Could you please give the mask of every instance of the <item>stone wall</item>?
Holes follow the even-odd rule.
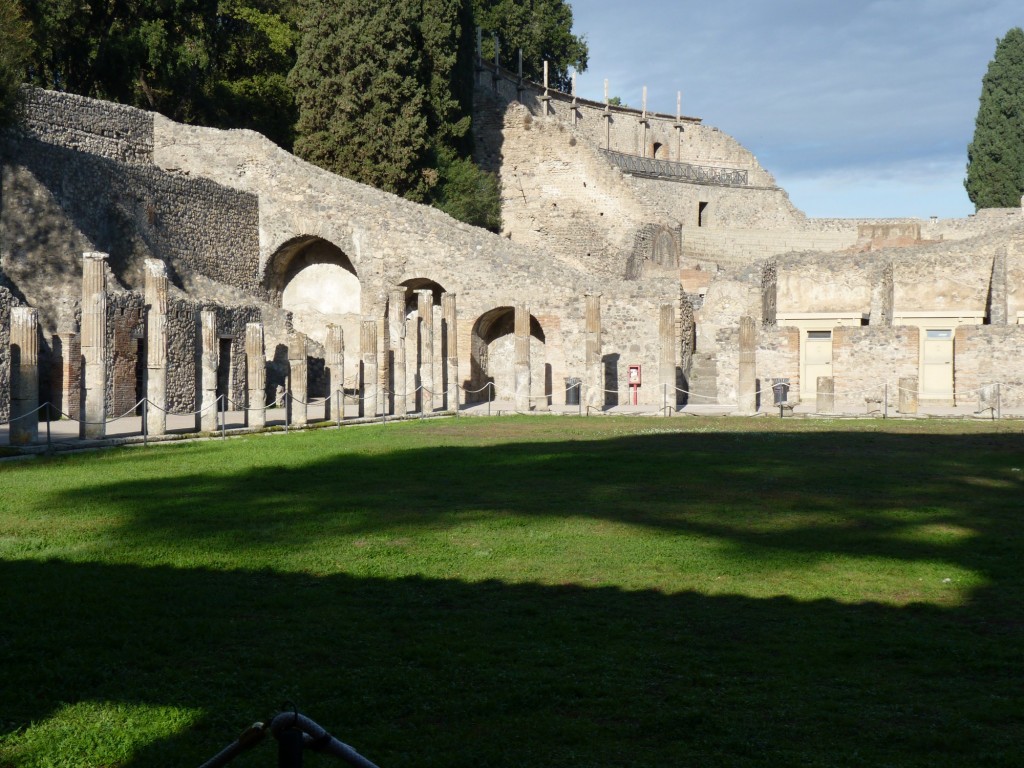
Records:
[[[759,386],[761,407],[765,408],[773,404],[772,380],[778,378],[789,378],[789,392],[788,403],[799,402],[800,384],[800,330],[793,327],[761,327],[758,331],[758,339],[756,353],[756,373]]]
[[[181,285],[183,275],[199,275],[259,297],[263,294],[258,273],[259,217],[256,198],[204,179],[166,173],[152,165],[154,114],[122,106],[45,91],[29,90],[27,129],[23,135],[10,134],[1,141],[2,192],[0,264],[22,299],[40,309],[42,326],[51,333],[61,324],[67,300],[75,295],[75,277],[81,274],[80,253],[97,249],[110,254],[109,263],[120,284],[141,290],[143,258],[158,257],[169,264],[172,280]]]
[[[135,405],[145,396],[142,374],[145,367],[144,350],[144,320],[145,302],[143,294],[130,291],[110,291],[107,300],[107,329],[106,352],[107,361],[106,404],[107,419],[113,419],[126,414],[135,415]]]
[[[881,402],[888,382],[891,404],[896,402],[897,385],[900,378],[918,376],[920,332],[918,328],[908,326],[870,327],[837,327],[833,329],[832,365],[835,388],[835,405],[837,410],[856,413],[882,410]]]
[[[963,326],[956,329],[954,343],[954,376],[957,405],[978,405],[980,389],[999,383],[999,395],[1002,407],[1024,407],[1024,325],[997,326],[989,325]]]

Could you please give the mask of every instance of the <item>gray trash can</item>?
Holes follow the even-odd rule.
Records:
[[[571,377],[565,379],[565,401],[566,405],[577,406],[580,404],[580,396],[582,381],[580,378]]]
[[[779,405],[787,403],[790,384],[790,378],[775,378],[771,380],[774,397],[774,405]]]

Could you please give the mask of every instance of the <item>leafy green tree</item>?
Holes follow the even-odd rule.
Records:
[[[26,65],[32,50],[31,35],[31,27],[22,15],[20,5],[17,0],[0,0],[0,129],[14,122],[17,113],[20,85],[25,79]]]
[[[25,8],[32,23],[36,51],[28,65],[32,84],[156,110],[178,121],[222,127],[247,127],[260,130],[283,145],[289,145],[296,111],[285,78],[294,61],[295,28],[288,0],[108,0],[89,4],[76,0],[25,0]]]
[[[429,128],[426,112],[428,93],[420,77],[423,67],[412,4],[396,0],[367,3],[363,0],[304,0],[301,5],[300,37],[296,64],[289,77],[299,111],[295,149],[298,155],[323,168],[414,200],[422,200],[429,185],[421,172],[429,147]]]
[[[997,207],[1018,207],[1024,192],[1024,29],[1013,28],[997,42],[995,54],[982,81],[982,89],[974,137],[968,148],[968,164],[965,185],[970,199],[978,209]]]
[[[501,216],[500,182],[496,174],[483,170],[476,166],[470,158],[462,158],[448,152],[441,157],[438,166],[439,178],[432,204],[460,221],[496,232],[500,230]]]
[[[571,69],[581,72],[587,68],[588,48],[585,40],[572,33],[572,9],[565,0],[472,0],[476,24],[484,31],[483,50],[484,58],[493,59],[494,51],[489,35],[497,34],[503,63],[506,68],[513,69],[517,49],[523,49],[524,76],[540,82],[543,77],[543,60],[549,61],[549,81],[552,86],[567,92],[571,85]]]

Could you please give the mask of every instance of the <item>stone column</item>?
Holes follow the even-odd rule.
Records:
[[[83,256],[81,340],[81,350],[84,368],[84,384],[81,432],[81,438],[99,439],[105,437],[107,360],[106,352],[107,319],[106,264],[107,254],[99,252],[85,252]]]
[[[446,367],[447,389],[445,409],[457,411],[459,402],[458,375],[457,329],[456,294],[447,292],[442,295],[442,314],[446,344]]]
[[[204,310],[200,312],[200,397],[196,408],[201,411],[199,418],[199,430],[209,432],[216,431],[218,424],[217,379],[218,359],[219,355],[216,312]]]
[[[515,406],[517,411],[525,412],[530,410],[530,397],[532,380],[531,373],[530,348],[530,311],[524,304],[516,304],[514,312],[514,339],[515,343],[514,372]]]
[[[248,406],[247,415],[247,425],[252,428],[263,428],[266,424],[266,371],[264,329],[262,323],[246,323],[245,349],[246,355]]]
[[[433,373],[434,361],[433,291],[429,289],[421,289],[416,291],[418,303],[419,325],[419,348],[420,352],[418,381],[420,388],[420,407],[422,412],[427,413],[433,412],[435,403],[434,394],[435,386]]]
[[[738,394],[738,411],[742,414],[751,415],[757,412],[756,346],[757,332],[753,318],[745,316],[740,318],[739,335],[739,371]]]
[[[360,351],[362,362],[360,416],[375,416],[380,414],[377,351],[377,320],[362,320],[361,329],[361,346]]]
[[[38,438],[39,406],[38,309],[21,306],[11,308],[10,325],[10,343],[12,352],[10,385],[11,389],[9,439],[10,445],[21,445],[35,442]]]
[[[601,294],[585,294],[585,360],[586,374],[584,383],[583,404],[591,407],[602,408],[605,402],[605,386],[601,344],[601,317],[600,304]]]
[[[816,404],[815,408],[818,413],[835,413],[835,396],[834,377],[818,376],[816,382]]]
[[[331,389],[329,393],[331,405],[331,418],[336,422],[344,419],[344,364],[345,350],[343,329],[341,325],[329,323],[327,337],[325,343],[325,364],[328,370]]]
[[[919,382],[918,377],[902,377],[898,379],[899,394],[898,399],[898,411],[902,414],[917,414],[919,405]]]
[[[168,301],[168,280],[165,262],[157,259],[145,259],[145,301],[148,308],[146,319],[146,396],[149,402],[146,409],[146,429],[149,435],[165,435],[167,427],[167,412],[168,338],[167,323]]]
[[[676,394],[676,352],[677,344],[675,307],[671,304],[662,304],[660,308],[659,331],[660,350],[659,359],[659,381],[664,393],[662,397],[673,410],[677,401]]]
[[[290,420],[291,425],[302,426],[308,424],[308,372],[307,339],[304,333],[294,332],[289,336],[288,353],[290,376],[290,391],[288,401]]]
[[[389,340],[392,356],[392,373],[393,407],[392,411],[395,416],[405,416],[408,412],[408,393],[406,347],[406,289],[402,287],[396,287],[389,293]]]

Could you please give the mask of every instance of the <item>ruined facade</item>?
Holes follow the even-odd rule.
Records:
[[[1019,210],[986,211],[964,220],[815,220],[802,214],[749,152],[726,134],[692,117],[664,115],[588,102],[479,63],[474,116],[478,161],[500,173],[503,231],[499,236],[305,163],[255,133],[183,126],[153,113],[65,94],[30,90],[24,129],[0,138],[0,421],[9,415],[18,350],[11,340],[11,310],[22,305],[38,310],[40,400],[77,419],[85,413],[90,365],[103,367],[102,412],[111,417],[131,410],[154,390],[172,414],[208,407],[211,393],[236,407],[263,407],[280,386],[301,388],[303,400],[347,390],[373,397],[369,410],[399,414],[494,398],[509,401],[519,410],[540,410],[575,399],[598,408],[630,402],[629,370],[644,369],[639,404],[753,404],[774,378],[789,379],[793,398],[812,403],[827,386],[839,411],[870,408],[881,385],[914,382],[920,399],[965,403],[997,379],[1007,385],[1003,402],[1024,404],[1024,334],[1024,218]],[[83,254],[102,253],[102,280],[83,287]],[[155,270],[166,275],[166,288],[146,287]]]

